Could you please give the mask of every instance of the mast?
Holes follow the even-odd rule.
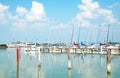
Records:
[[[100,25],[98,28],[97,40],[97,44],[99,42],[99,38],[100,32]]]
[[[68,48],[68,55],[67,53],[68,59],[68,69],[71,69],[71,58],[70,53],[70,49],[72,45],[73,36],[74,32],[74,25],[73,28],[71,38],[70,46]]]
[[[79,26],[78,35],[78,42],[79,44],[80,32],[80,28]]]
[[[112,37],[111,41],[113,42],[113,37],[114,33],[112,29]]]
[[[48,39],[48,47],[50,45],[50,41],[51,33],[51,28],[49,28]]]
[[[72,42],[74,33],[74,25],[73,27],[72,34],[71,38],[70,47],[72,46]]]
[[[109,41],[109,35],[110,23],[108,26],[107,38],[107,44]]]
[[[79,42],[80,36],[80,32],[81,22],[80,20],[80,24],[78,32],[78,44]]]

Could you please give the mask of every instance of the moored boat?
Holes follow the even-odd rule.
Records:
[[[7,49],[9,47],[5,44],[0,44],[0,49]]]

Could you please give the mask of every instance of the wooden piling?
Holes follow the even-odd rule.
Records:
[[[16,48],[16,62],[19,62],[19,48]]]
[[[107,73],[107,78],[111,78],[111,73]]]
[[[38,63],[37,69],[38,67],[37,74],[37,78],[41,78],[41,65],[40,67]]]
[[[75,55],[77,53],[77,49],[75,47]]]
[[[118,51],[119,49],[119,54],[120,52],[120,45]]]
[[[73,28],[71,39],[70,46],[68,48],[68,69],[71,69],[71,62],[70,51],[71,46],[72,48],[72,43],[74,31],[74,25]]]
[[[82,53],[84,56],[84,49],[82,49]]]
[[[16,78],[19,78],[19,63],[21,55],[20,57],[20,55],[21,47],[17,47],[16,50]]]
[[[103,50],[102,46],[100,46],[100,49],[101,53],[99,54],[102,54]]]
[[[68,69],[68,78],[71,78],[71,69]]]
[[[62,48],[60,48],[61,54],[62,52]]]
[[[38,65],[40,68],[41,64],[41,55],[40,48],[38,48]]]
[[[70,52],[70,48],[68,48],[68,69],[71,69],[71,61]]]
[[[19,62],[17,62],[16,65],[16,78],[19,78]]]
[[[108,49],[107,52],[107,73],[111,73],[111,49]]]

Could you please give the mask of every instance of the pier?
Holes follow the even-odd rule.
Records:
[[[111,52],[111,54],[120,54],[120,47],[113,47],[110,46],[106,47],[101,47],[103,48],[99,47],[96,48],[84,47],[77,48],[73,47],[69,47],[71,48],[65,47],[63,48],[59,47],[53,48],[55,47],[39,47],[39,51],[43,53],[67,53],[69,50],[70,53],[74,53],[74,54],[78,53],[83,54],[81,53],[88,54],[107,54],[108,48]],[[28,51],[34,51],[32,49]]]

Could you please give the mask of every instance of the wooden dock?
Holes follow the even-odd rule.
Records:
[[[53,47],[39,47],[39,49],[37,49],[37,47],[34,48],[34,51],[36,51],[39,50],[40,52],[42,52],[42,53],[67,53],[69,49],[70,53],[79,53],[81,54],[84,53],[84,54],[107,54],[107,51],[110,50],[111,51],[111,54],[120,54],[120,47],[113,47],[114,46],[102,47],[102,48],[101,47],[92,48],[92,47],[79,47],[78,49],[77,47],[71,47],[72,48],[64,47],[63,49],[62,47],[56,47],[56,48],[53,48]],[[30,49],[31,49],[32,52],[32,50],[31,47],[27,47],[30,52]],[[29,48],[30,48],[30,49]],[[36,49],[36,50],[35,49]]]

